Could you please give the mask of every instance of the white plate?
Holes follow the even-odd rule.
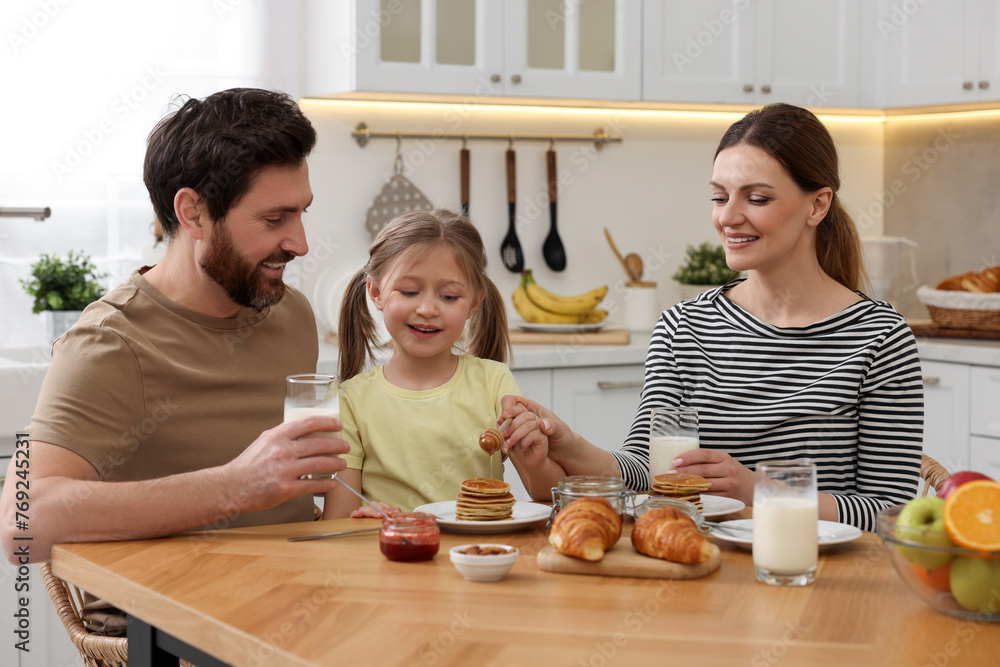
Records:
[[[340,308],[343,296],[354,275],[367,261],[367,256],[333,262],[314,280],[311,303],[320,326],[333,333],[338,332]],[[383,345],[391,339],[385,327],[382,314],[369,298],[368,303],[369,309],[376,326],[376,336]],[[345,273],[343,267],[353,267]]]
[[[701,498],[704,509],[701,513],[704,518],[709,519],[726,515],[741,510],[746,506],[743,502],[738,500],[719,496],[703,494]],[[648,496],[644,494],[640,494],[635,497],[635,505],[638,506],[645,501]]]
[[[856,527],[842,523],[820,520],[819,525],[819,534],[818,543],[821,547],[845,543],[857,539],[862,535],[862,531]],[[752,535],[753,519],[743,519],[722,522],[722,525],[731,525],[738,528],[746,528],[745,536],[741,530],[739,535],[712,528],[711,535],[721,540],[730,542],[748,548],[752,547]]]
[[[586,333],[599,331],[605,326],[606,322],[592,323],[570,324],[553,324],[531,323],[520,321],[514,321],[516,327],[528,332],[539,333]]]
[[[456,519],[456,501],[444,501],[417,506],[413,511],[431,513],[437,516],[439,526],[452,532],[484,534],[514,532],[548,520],[552,508],[546,505],[530,502],[516,501],[513,507],[513,519],[500,521],[465,521]]]

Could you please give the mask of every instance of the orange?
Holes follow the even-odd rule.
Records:
[[[912,566],[918,578],[919,578],[932,589],[943,592],[950,592],[950,577],[951,563],[950,561],[934,569],[929,570],[912,563]]]
[[[980,551],[1000,551],[1000,483],[990,480],[976,480],[961,485],[949,494],[944,506],[944,525],[951,539],[959,546]]]

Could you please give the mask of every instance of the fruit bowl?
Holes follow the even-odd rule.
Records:
[[[937,611],[970,620],[1000,622],[1000,551],[980,552],[956,546],[938,546],[934,544],[950,543],[946,532],[929,529],[916,530],[903,528],[897,533],[897,520],[904,506],[900,505],[881,510],[878,515],[878,534],[886,545],[896,572],[912,591]],[[908,531],[910,537],[919,532],[919,541],[902,537]]]

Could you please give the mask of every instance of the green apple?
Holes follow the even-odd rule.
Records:
[[[957,602],[964,608],[970,611],[996,614],[1000,613],[1000,559],[959,556],[952,561],[950,576],[951,591]]]
[[[942,498],[927,496],[917,498],[907,503],[900,512],[897,519],[894,532],[897,539],[938,547],[955,547],[946,531],[943,517],[945,502]],[[953,555],[947,552],[896,545],[900,554],[910,562],[931,571],[953,559]]]

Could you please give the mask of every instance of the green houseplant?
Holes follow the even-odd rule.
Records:
[[[680,284],[681,298],[686,299],[691,298],[713,287],[725,284],[739,275],[727,266],[723,246],[706,241],[698,246],[687,245],[685,260],[672,276],[673,280]]]
[[[103,295],[104,289],[100,282],[107,274],[99,274],[89,256],[82,253],[70,251],[65,259],[53,254],[41,255],[40,259],[31,265],[31,279],[19,281],[24,289],[34,300],[32,313],[50,312],[48,318],[50,339],[53,340],[63,333],[75,322],[83,308]]]

